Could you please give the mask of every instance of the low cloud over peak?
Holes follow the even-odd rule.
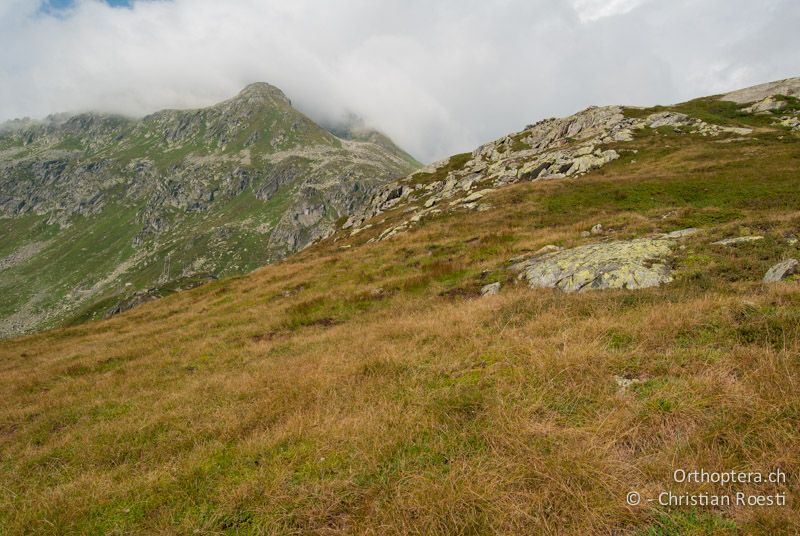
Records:
[[[800,5],[793,0],[776,0],[754,3],[743,0],[721,0],[658,2],[651,0],[444,0],[432,4],[418,0],[345,0],[334,3],[317,0],[135,0],[124,10],[98,0],[76,0],[56,14],[29,0],[5,0],[0,6],[0,121],[21,116],[41,117],[51,112],[93,110],[142,115],[163,108],[206,106],[235,95],[250,82],[265,81],[281,88],[298,108],[320,123],[333,124],[353,112],[425,162],[459,152],[548,116],[570,113],[591,104],[670,102],[800,74],[798,61]]]

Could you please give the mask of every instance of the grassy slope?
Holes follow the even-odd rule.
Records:
[[[764,287],[759,278],[773,262],[799,253],[782,236],[800,233],[797,135],[765,130],[752,140],[726,143],[659,130],[619,149],[639,149],[585,178],[511,186],[487,196],[495,210],[441,215],[415,231],[382,243],[364,244],[402,214],[387,213],[380,224],[354,237],[321,243],[282,263],[142,306],[117,318],[1,343],[0,355],[0,526],[11,534],[24,531],[89,533],[464,534],[608,533],[614,531],[637,534],[789,533],[800,524],[798,507],[739,509],[627,507],[626,492],[712,491],[714,487],[672,485],[673,468],[768,470],[779,467],[791,475],[787,490],[796,497],[800,438],[800,288],[795,282]],[[664,288],[566,295],[514,285],[505,260],[551,243],[569,246],[595,240],[578,234],[599,221],[618,239],[695,225],[705,229],[676,256],[677,282]],[[715,239],[749,233],[765,234],[767,239],[734,248],[710,246]],[[499,297],[470,299],[482,283],[508,281]],[[642,380],[621,393],[614,375]]]

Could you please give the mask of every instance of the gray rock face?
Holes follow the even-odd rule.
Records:
[[[767,98],[775,95],[796,96],[800,96],[800,77],[796,77],[758,85],[731,92],[722,96],[721,100],[731,101],[741,104],[761,101]]]
[[[783,280],[793,275],[800,274],[800,261],[792,258],[783,261],[773,266],[768,270],[763,278],[763,283],[771,283]]]
[[[639,239],[586,245],[571,249],[545,254],[516,265],[514,268],[521,271],[520,277],[524,277],[532,288],[557,288],[566,292],[574,292],[598,289],[639,289],[657,286],[671,281],[670,268],[666,261],[675,242],[664,238],[646,239]]]

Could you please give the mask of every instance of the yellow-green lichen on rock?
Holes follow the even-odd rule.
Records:
[[[664,237],[591,244],[535,257],[516,266],[521,272],[520,276],[526,279],[532,288],[557,288],[566,292],[574,292],[595,289],[637,289],[657,286],[672,281],[670,266],[665,262],[671,251],[675,241]]]

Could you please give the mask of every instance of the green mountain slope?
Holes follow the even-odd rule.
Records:
[[[51,118],[41,123],[20,121],[6,124],[0,132],[0,289],[4,297],[0,310],[0,337],[73,320],[100,317],[116,305],[136,302],[212,278],[242,273],[281,258],[332,232],[334,221],[356,209],[372,188],[415,169],[418,164],[383,136],[377,141],[340,139],[295,110],[280,90],[267,84],[253,84],[232,99],[206,109],[159,112],[139,120],[93,114]]]
[[[275,264],[148,303],[109,319],[2,341],[0,360],[0,533],[146,534],[793,534],[800,523],[797,476],[800,472],[800,280],[790,269],[765,282],[775,266],[800,258],[799,103],[793,96],[765,94],[743,103],[710,98],[650,109],[605,107],[534,125],[381,187],[330,236]],[[721,485],[674,481],[675,469],[787,474],[786,482]],[[784,506],[669,505],[659,502],[660,493],[785,497]],[[630,492],[641,493],[641,504],[628,504]]]

